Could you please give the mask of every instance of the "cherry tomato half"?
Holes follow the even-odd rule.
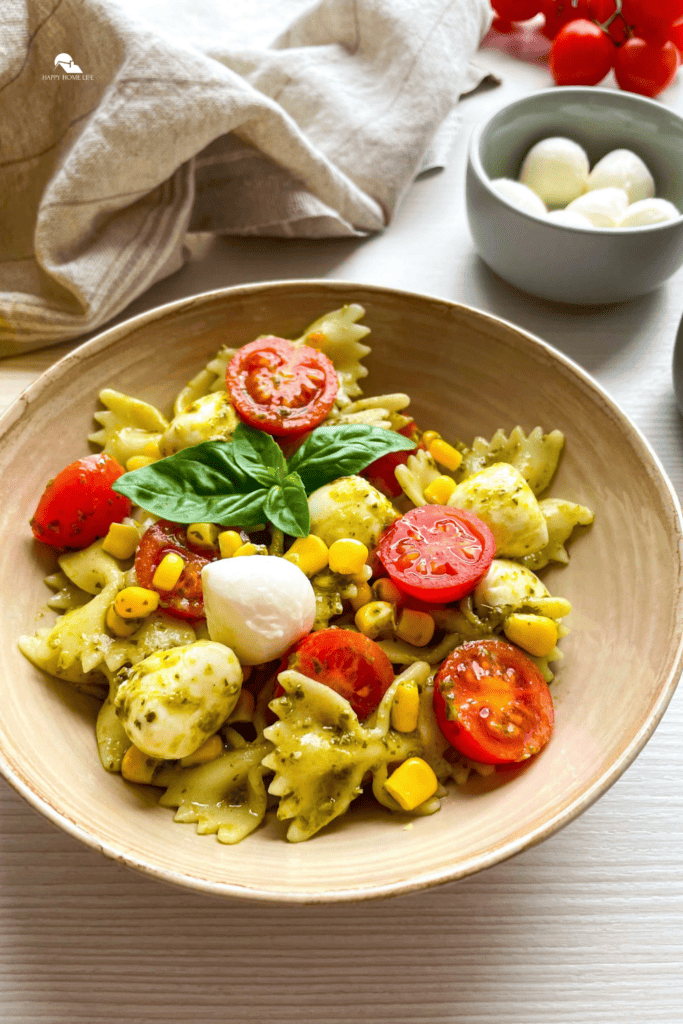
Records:
[[[589,86],[596,85],[608,74],[614,62],[617,50],[609,35],[594,23],[586,19],[572,20],[560,29],[553,41],[550,53],[550,68],[554,80],[558,85]]]
[[[654,98],[672,83],[676,75],[680,61],[680,55],[674,43],[669,40],[662,43],[655,40],[646,40],[634,36],[622,46],[618,48],[614,65],[615,77],[620,88]]]
[[[106,535],[111,524],[120,521],[131,513],[131,503],[128,498],[113,491],[111,484],[126,471],[117,461],[104,453],[86,456],[67,466],[47,485],[30,522],[35,538],[52,546],[83,549],[97,539]]]
[[[178,618],[192,620],[205,618],[201,573],[204,566],[219,557],[218,549],[197,548],[187,542],[185,526],[160,519],[144,533],[138,546],[135,559],[135,568],[138,584],[142,587],[155,590],[161,595],[160,606],[167,613]],[[153,575],[164,556],[171,552],[179,554],[185,562],[183,571],[175,587],[168,592],[153,585]]]
[[[489,569],[495,552],[495,540],[488,526],[471,512],[449,506],[429,505],[412,509],[383,532],[378,545],[378,555],[390,578],[405,593],[429,603],[446,603],[457,600],[472,591]]]
[[[369,481],[372,485],[390,498],[397,497],[403,493],[401,486],[396,479],[395,470],[399,465],[405,465],[409,455],[414,454],[414,450],[391,452],[378,458],[361,471],[360,475]],[[426,448],[423,444],[419,443],[420,433],[413,419],[397,432],[415,442],[418,448]]]
[[[554,722],[554,709],[548,686],[536,665],[516,647],[502,640],[488,639],[468,642],[459,647],[446,659],[436,676],[433,697],[436,719],[444,736],[462,755],[490,765],[520,762],[539,752],[549,740]]]
[[[251,425],[279,437],[293,437],[309,431],[320,424],[332,408],[338,392],[339,382],[333,363],[321,352],[308,346],[295,346],[290,341],[272,336],[259,338],[239,349],[227,367],[226,379],[227,389],[239,416]]]
[[[279,670],[293,669],[328,686],[349,701],[359,720],[364,720],[377,708],[382,698],[394,679],[393,668],[387,656],[375,642],[362,634],[336,628],[330,628],[309,634],[300,640],[284,659]],[[283,695],[280,687],[275,695]]]

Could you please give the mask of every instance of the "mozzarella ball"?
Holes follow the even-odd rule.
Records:
[[[227,645],[234,650],[242,664],[250,665],[261,664],[281,657],[292,644],[310,632],[316,615],[316,600],[312,585],[302,571],[288,560],[277,556],[253,555],[216,560],[202,569],[202,583],[208,631],[211,639]]]
[[[657,224],[680,217],[680,211],[671,203],[666,200],[654,198],[647,198],[633,203],[628,207],[618,226],[623,227],[631,227]]]
[[[539,216],[547,215],[547,209],[542,199],[526,185],[506,178],[492,180],[492,186],[507,200],[522,211]]]
[[[478,613],[484,614],[492,610],[508,612],[523,605],[531,599],[550,596],[548,590],[538,577],[529,569],[509,560],[496,558],[492,562],[488,572],[474,590],[474,604]]]
[[[508,463],[496,463],[473,474],[457,485],[447,504],[471,511],[488,525],[496,541],[496,554],[520,557],[539,550],[548,543],[547,524],[535,495],[518,469]]]
[[[319,488],[311,494],[308,501],[311,521],[310,532],[323,540],[329,548],[336,540],[347,538],[357,539],[369,547],[374,546],[385,528],[399,518],[399,514],[388,499],[362,477],[349,476],[340,478]]]
[[[210,440],[230,440],[238,424],[238,420],[230,399],[225,392],[216,392],[200,398],[194,402],[182,413],[175,417],[161,439],[160,444],[162,455],[168,456],[188,447]]]
[[[588,177],[587,187],[589,191],[611,187],[622,189],[626,192],[630,203],[655,196],[655,182],[645,163],[632,151],[625,149],[618,149],[609,153],[595,164]]]
[[[564,226],[577,228],[590,229],[594,226],[588,217],[576,210],[564,209],[550,211],[547,215],[547,219],[552,222]]]
[[[130,741],[146,754],[155,758],[172,759],[184,757],[194,752],[220,727],[236,705],[241,690],[242,672],[239,662],[232,650],[222,644],[200,639],[187,645],[153,653],[135,666],[126,680],[120,685],[115,698],[116,712]]]
[[[589,160],[583,148],[573,141],[563,137],[552,137],[541,141],[531,148],[523,162],[519,180],[531,189],[550,207],[560,207],[566,205],[585,192],[589,173]]]
[[[591,221],[594,227],[614,227],[618,225],[624,216],[628,207],[628,197],[625,191],[619,188],[609,187],[589,192],[579,197],[569,204],[567,210],[581,213]]]

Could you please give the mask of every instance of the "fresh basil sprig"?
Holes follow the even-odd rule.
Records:
[[[114,490],[127,496],[145,510],[177,523],[210,522],[226,525],[254,526],[267,520],[287,534],[293,536],[306,536],[311,528],[307,494],[338,477],[355,474],[383,455],[414,448],[413,442],[393,431],[364,424],[347,424],[319,427],[310,434],[288,461],[271,435],[240,422],[231,441],[209,441],[188,448],[143,468],[123,474],[113,485]]]

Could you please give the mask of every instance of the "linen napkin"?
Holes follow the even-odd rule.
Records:
[[[443,161],[458,127],[456,102],[483,77],[470,63],[492,16],[486,0],[173,0],[3,0],[0,22],[0,355],[6,355],[80,336],[106,322],[157,281],[179,269],[183,261],[183,238],[188,231],[309,237],[358,236],[382,230],[419,170]]]

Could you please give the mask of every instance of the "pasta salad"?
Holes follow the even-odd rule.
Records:
[[[102,767],[131,783],[159,788],[161,805],[176,809],[175,818],[232,845],[259,828],[270,810],[287,825],[287,840],[306,841],[337,817],[365,790],[390,813],[433,814],[447,794],[446,783],[519,765],[540,752],[551,736],[554,716],[549,688],[570,603],[551,594],[537,573],[551,563],[568,563],[566,544],[575,528],[593,522],[589,508],[546,495],[565,445],[562,432],[514,429],[466,442],[418,426],[409,414],[408,394],[362,395],[368,352],[362,307],[352,304],[323,315],[295,341],[264,335],[238,349],[224,347],[178,394],[170,416],[142,400],[106,387],[91,442],[101,450],[66,467],[48,484],[31,521],[34,537],[55,549],[57,569],[47,578],[55,624],[19,639],[20,650],[37,668],[100,699],[95,735]]]

